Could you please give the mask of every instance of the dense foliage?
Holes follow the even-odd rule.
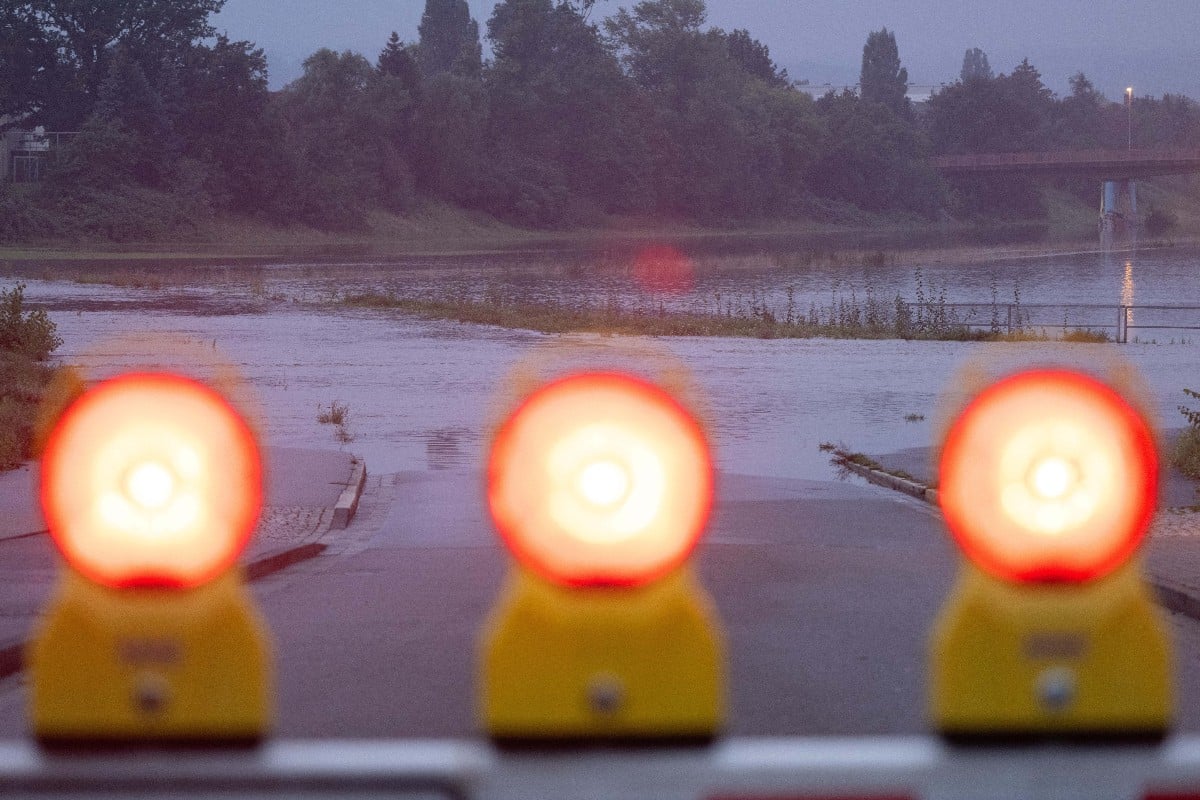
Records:
[[[484,61],[480,27],[464,0],[426,0],[417,42],[406,43],[394,32],[374,60],[352,52],[317,51],[304,62],[304,75],[277,93],[268,90],[266,58],[254,44],[216,35],[208,20],[225,0],[0,0],[0,122],[79,132],[55,159],[52,174],[36,191],[0,189],[0,240],[70,235],[129,240],[196,225],[215,215],[246,215],[274,223],[353,229],[375,208],[404,214],[420,197],[441,199],[529,226],[580,225],[609,214],[712,223],[804,216],[1039,214],[1039,187],[1025,180],[944,183],[928,162],[933,154],[1068,147],[1118,147],[1126,143],[1126,109],[1103,98],[1081,74],[1072,79],[1072,94],[1057,99],[1028,62],[995,76],[982,50],[966,51],[961,79],[918,109],[905,97],[907,76],[893,32],[871,32],[862,53],[861,92],[812,100],[773,62],[769,50],[746,30],[726,31],[707,25],[704,0],[639,0],[598,25],[589,18],[593,0],[501,0],[482,29],[492,57]],[[1135,138],[1140,145],[1194,143],[1200,135],[1200,107],[1183,97],[1135,98]]]
[[[49,385],[56,374],[56,368],[44,362],[62,343],[54,324],[43,310],[28,310],[24,303],[24,284],[18,284],[13,288],[0,291],[0,470],[11,469],[32,455],[35,437],[36,421]]]

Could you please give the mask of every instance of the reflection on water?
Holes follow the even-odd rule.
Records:
[[[469,466],[471,460],[465,443],[477,438],[476,432],[456,426],[428,431],[425,435],[426,464],[428,469],[434,471],[450,470]]]
[[[317,424],[313,409],[337,400],[350,406],[356,439],[346,447],[364,456],[376,474],[403,469],[481,469],[488,427],[495,417],[498,391],[529,358],[547,345],[575,353],[628,351],[631,344],[653,345],[683,366],[697,391],[722,470],[771,476],[827,479],[832,473],[816,445],[828,440],[872,453],[929,445],[942,389],[979,345],[945,342],[713,339],[632,340],[594,336],[555,336],[410,318],[398,313],[351,309],[325,302],[334,294],[382,286],[432,291],[448,286],[504,285],[535,296],[621,295],[631,302],[646,302],[619,262],[599,269],[595,255],[540,256],[502,263],[474,257],[428,264],[409,261],[367,266],[272,266],[247,279],[234,270],[206,275],[203,281],[155,290],[29,280],[27,298],[52,307],[68,359],[96,359],[97,343],[128,333],[166,333],[203,343],[228,355],[260,396],[268,443],[330,448],[329,430]],[[992,283],[1019,282],[1024,302],[1095,302],[1114,307],[1134,296],[1134,258],[1096,253],[984,264],[926,264],[922,272],[953,299],[989,302]],[[794,285],[796,296],[826,299],[832,286],[870,286],[882,296],[897,292],[913,297],[911,267],[772,265],[754,253],[723,259],[697,259],[694,292],[740,294],[781,292]],[[1182,388],[1194,382],[1196,350],[1189,345],[1074,345],[1061,349],[1044,343],[1002,345],[999,350],[1023,360],[1070,360],[1095,347],[1122,354],[1143,370],[1165,422],[1175,422]],[[1137,257],[1136,300],[1143,304],[1184,302],[1200,296],[1200,251],[1180,248],[1141,252]],[[106,355],[97,369],[110,370],[138,364],[136,356]],[[924,415],[928,421],[906,422],[907,415]]]
[[[1124,266],[1124,274],[1121,293],[1121,306],[1132,307],[1135,303],[1135,290],[1133,274],[1133,264],[1132,260],[1126,260]],[[1126,308],[1124,320],[1126,326],[1134,324],[1134,312],[1132,308]]]

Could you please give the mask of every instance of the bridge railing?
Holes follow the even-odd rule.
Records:
[[[950,155],[937,156],[934,160],[935,165],[946,169],[1015,166],[1045,164],[1095,164],[1100,163],[1119,164],[1154,164],[1164,162],[1177,162],[1200,161],[1200,149],[1182,148],[1159,149],[1109,150],[1105,149],[1085,150],[997,153]]]

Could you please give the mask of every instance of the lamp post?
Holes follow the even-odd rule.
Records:
[[[1127,149],[1132,150],[1132,111],[1133,87],[1127,87],[1125,91],[1125,95],[1127,110],[1127,122],[1128,128]]]

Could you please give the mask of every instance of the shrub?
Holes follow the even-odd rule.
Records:
[[[21,355],[36,361],[44,360],[63,343],[56,331],[56,326],[49,318],[45,311],[39,309],[26,312],[24,308],[24,284],[17,284],[12,290],[0,290],[0,350]]]
[[[0,470],[12,469],[33,455],[35,422],[45,388],[55,371],[52,367],[34,361],[24,354],[10,351],[0,351]]]
[[[1189,477],[1200,478],[1200,410],[1193,410],[1181,404],[1178,409],[1188,423],[1188,427],[1176,441],[1172,455],[1172,463],[1181,472]],[[1200,399],[1200,392],[1184,388],[1185,395],[1194,399]]]
[[[49,237],[57,233],[57,226],[41,207],[34,202],[34,198],[29,193],[16,190],[8,185],[0,184],[0,243],[20,242]]]
[[[119,242],[146,240],[170,233],[195,229],[197,221],[205,218],[209,213],[206,206],[197,204],[190,198],[139,186],[118,186],[107,190],[83,186],[69,190],[55,188],[48,203],[56,218],[61,220],[66,233],[86,239]]]

